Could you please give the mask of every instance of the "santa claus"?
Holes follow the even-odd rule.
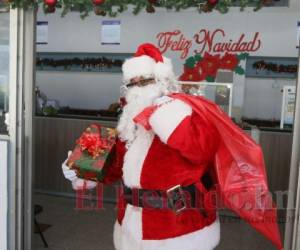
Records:
[[[157,48],[150,44],[143,44],[138,49],[134,57],[126,60],[122,67],[123,73],[126,104],[117,126],[118,138],[116,145],[117,154],[103,182],[109,184],[120,179],[124,184],[122,195],[119,201],[119,208],[118,216],[114,229],[114,245],[117,250],[206,250],[212,250],[218,245],[220,237],[220,225],[211,193],[214,188],[209,173],[214,163],[216,152],[220,145],[220,134],[218,130],[205,116],[201,116],[187,101],[170,94],[176,90],[175,80],[172,65],[170,60],[162,56]],[[86,188],[94,188],[97,183],[80,179],[76,176],[75,172],[63,164],[63,171],[66,178],[72,181],[73,189],[81,189],[84,183]],[[147,117],[144,123],[142,117]]]

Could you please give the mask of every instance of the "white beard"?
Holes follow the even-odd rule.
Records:
[[[167,94],[168,92],[165,86],[159,83],[154,83],[156,84],[152,84],[142,87],[138,87],[138,86],[130,88],[127,92],[125,97],[127,103],[123,109],[123,112],[120,118],[117,128],[119,134],[119,138],[123,141],[125,141],[128,148],[135,138],[136,134],[136,130],[137,128],[135,122],[133,121],[134,117],[138,115],[141,112],[147,107],[153,104],[154,100],[162,96],[163,94]]]

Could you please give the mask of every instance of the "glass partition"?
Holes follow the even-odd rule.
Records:
[[[182,92],[193,95],[204,96],[218,105],[230,116],[231,116],[232,112],[232,84],[230,83],[221,83],[199,82],[189,82],[179,81],[178,83],[180,84]]]
[[[5,123],[5,115],[8,111],[8,105],[9,73],[9,27],[10,29],[9,22],[10,22],[9,17],[9,13],[7,12],[0,12],[0,134],[7,134],[7,127]]]

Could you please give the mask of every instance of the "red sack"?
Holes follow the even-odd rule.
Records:
[[[216,104],[202,97],[186,95],[186,94],[177,93],[169,96],[179,99],[191,106],[194,112],[205,118],[215,126],[220,136],[220,145],[215,155],[214,171],[217,178],[217,189],[219,197],[226,207],[232,210],[271,241],[279,250],[283,249],[277,221],[276,207],[273,202],[268,189],[264,160],[261,148],[252,138],[243,132],[239,127],[234,124],[224,111],[219,108]],[[149,118],[155,110],[153,106],[146,109],[134,119],[135,121],[150,129]]]

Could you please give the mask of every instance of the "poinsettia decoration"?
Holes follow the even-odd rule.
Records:
[[[231,54],[227,53],[221,58],[220,63],[220,68],[223,69],[234,70],[235,68],[239,63],[239,61],[236,55],[235,54]]]
[[[178,80],[185,81],[203,81],[205,80],[209,82],[214,82],[216,76],[219,69],[224,70],[230,70],[236,73],[241,75],[245,74],[245,70],[239,65],[241,60],[245,60],[249,53],[234,54],[230,53],[226,53],[222,56],[219,54],[213,55],[205,52],[204,56],[197,54],[195,56],[189,57],[186,61],[184,65],[184,71]]]

